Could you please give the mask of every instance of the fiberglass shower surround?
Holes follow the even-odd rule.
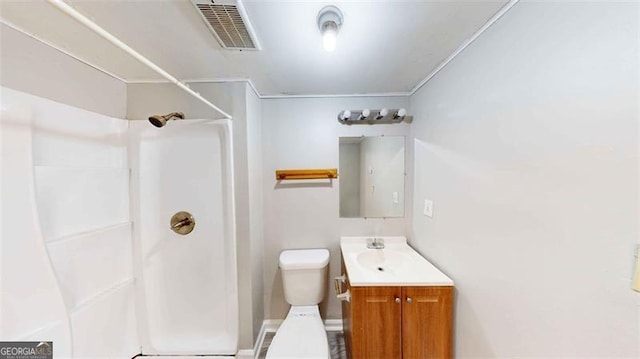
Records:
[[[134,268],[140,284],[136,293],[140,309],[138,313],[143,354],[201,354],[234,355],[238,349],[238,331],[239,325],[232,157],[230,120],[195,120],[174,121],[160,130],[145,121],[131,121],[129,151],[132,170],[131,192],[137,195],[132,200],[132,219],[134,223]]]

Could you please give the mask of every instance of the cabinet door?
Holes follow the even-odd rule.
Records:
[[[403,353],[403,359],[452,358],[452,325],[453,321],[452,314],[453,287],[403,287],[402,327]]]
[[[352,339],[351,346],[352,359],[393,359],[402,357],[401,328],[402,313],[401,306],[401,287],[351,287],[351,314],[351,335]]]

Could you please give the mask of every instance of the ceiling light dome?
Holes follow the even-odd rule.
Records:
[[[335,6],[329,5],[322,8],[319,13],[317,18],[318,26],[323,38],[323,45],[326,51],[333,52],[336,47],[337,34],[343,22],[343,13]]]

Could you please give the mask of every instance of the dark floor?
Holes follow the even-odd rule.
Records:
[[[331,359],[347,359],[343,332],[339,331],[327,331],[327,337],[330,349]],[[276,333],[270,332],[272,333],[266,333],[264,341],[260,350],[259,359],[265,359],[268,348],[275,334]]]

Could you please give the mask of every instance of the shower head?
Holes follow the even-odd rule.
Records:
[[[153,115],[148,118],[151,124],[159,128],[164,126],[165,124],[166,126],[167,121],[174,119],[184,119],[184,114],[180,112],[175,112],[165,115]]]

